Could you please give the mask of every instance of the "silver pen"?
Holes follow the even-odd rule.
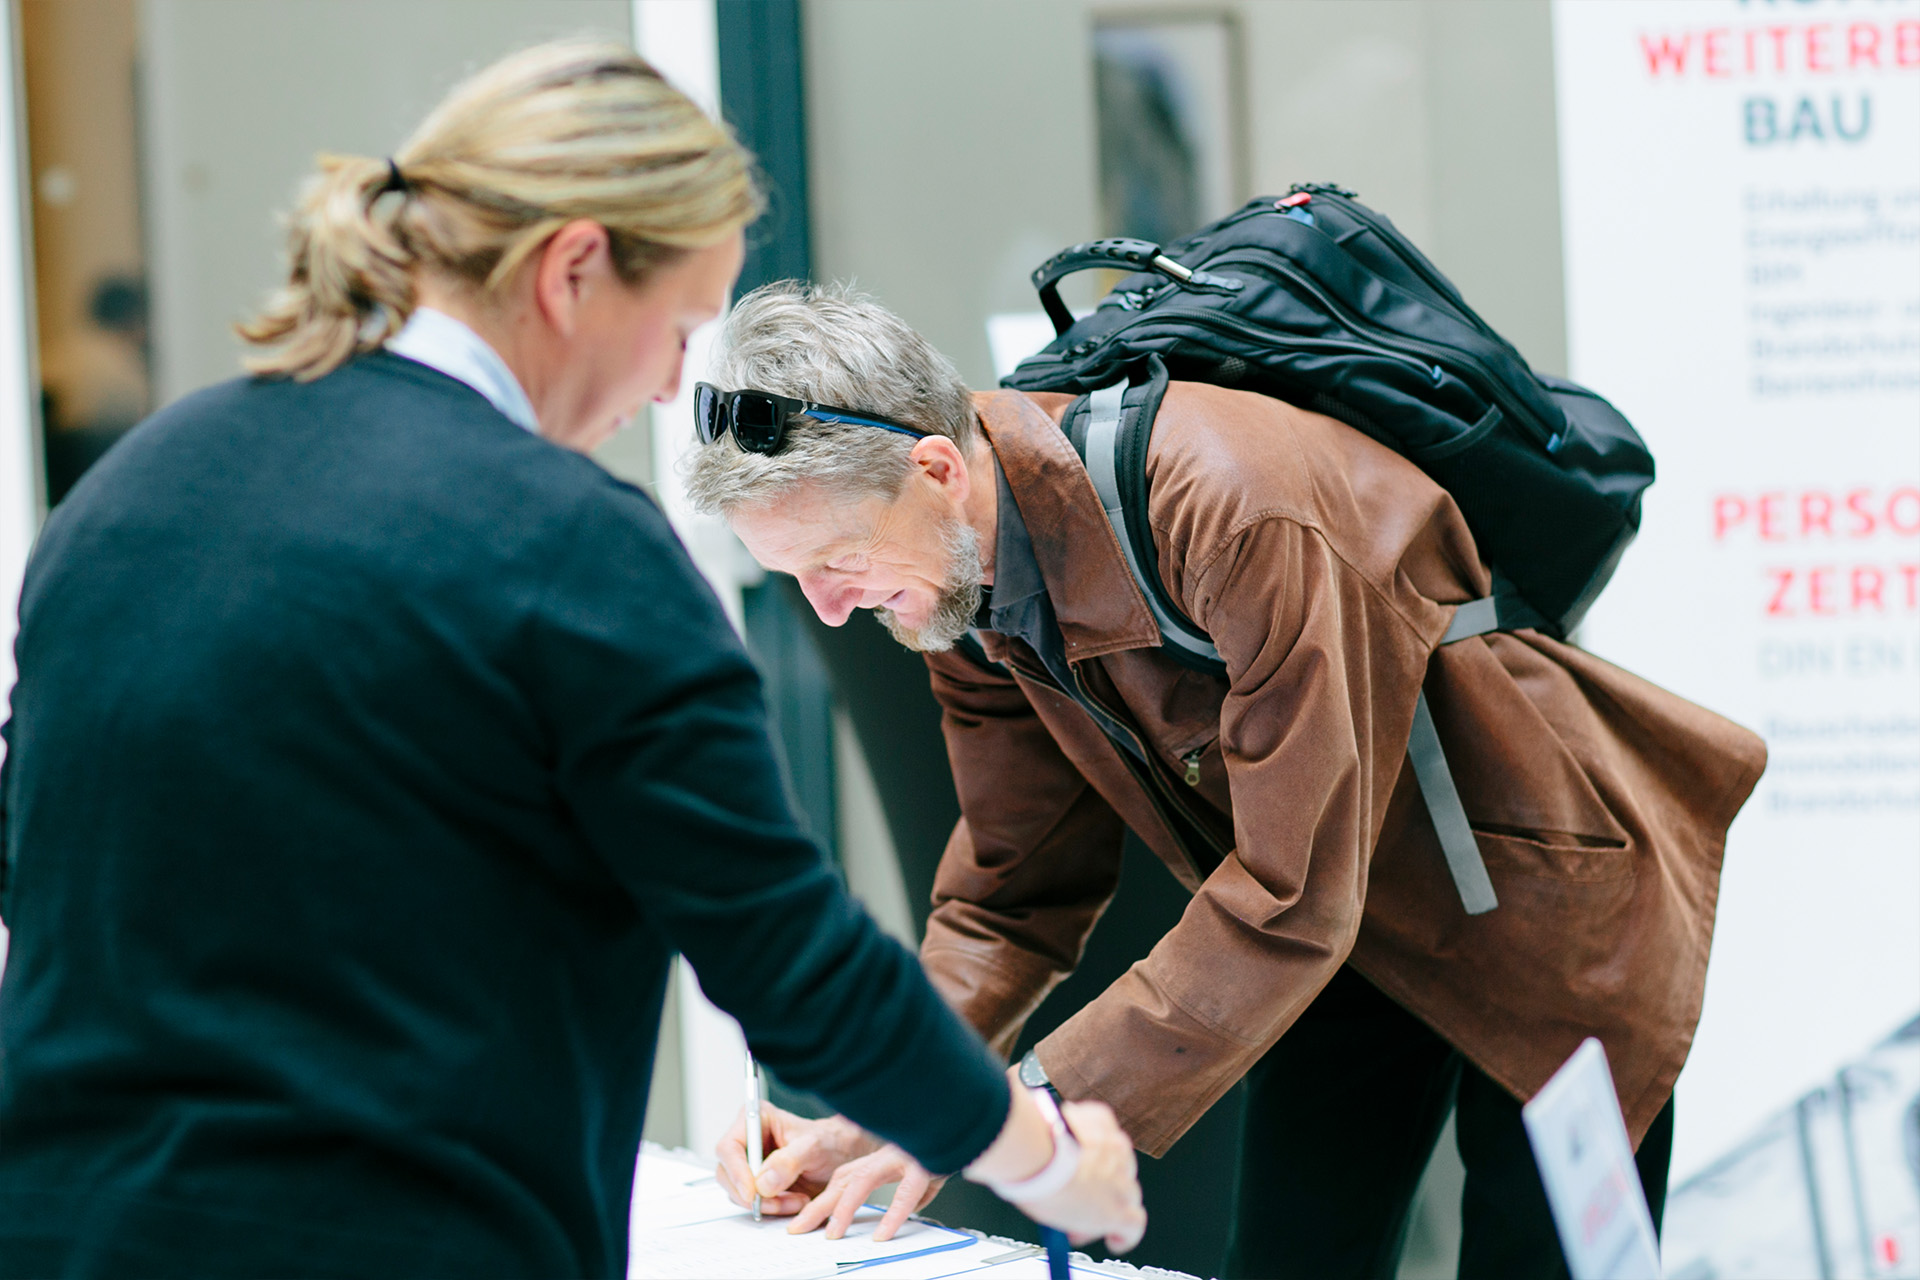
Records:
[[[757,1180],[761,1171],[763,1151],[760,1075],[750,1051],[746,1055],[746,1095],[745,1112],[746,1146],[750,1172],[755,1184],[751,1205],[754,1221],[758,1222],[762,1219],[761,1199],[757,1187]]]

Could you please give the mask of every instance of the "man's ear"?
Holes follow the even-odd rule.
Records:
[[[963,505],[971,494],[971,478],[964,457],[952,438],[940,435],[930,435],[917,441],[909,455],[917,469],[953,503]]]
[[[563,337],[572,337],[579,326],[580,305],[587,285],[597,277],[611,274],[610,239],[603,225],[589,219],[577,219],[562,226],[539,251],[534,263],[534,292],[537,305],[548,323]]]

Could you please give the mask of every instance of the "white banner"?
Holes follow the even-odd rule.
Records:
[[[1731,834],[1700,1034],[1678,1094],[1675,1180],[1722,1154],[1760,1121],[1920,1011],[1920,0],[1554,0],[1571,373],[1618,404],[1648,440],[1659,466],[1640,538],[1581,635],[1596,652],[1762,732],[1772,753],[1768,774]]]

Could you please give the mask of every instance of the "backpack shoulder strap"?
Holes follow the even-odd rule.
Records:
[[[1221,675],[1226,668],[1210,638],[1172,602],[1159,576],[1147,518],[1143,459],[1161,394],[1141,395],[1142,388],[1164,391],[1166,372],[1156,356],[1150,358],[1148,380],[1135,385],[1124,379],[1086,395],[1084,414],[1078,404],[1068,412],[1069,437],[1081,457],[1134,579],[1163,635],[1163,651],[1190,667]],[[1464,909],[1471,916],[1496,908],[1497,899],[1452,777],[1424,691],[1418,696],[1408,750],[1410,762]],[[1441,645],[1499,630],[1535,625],[1537,616],[1498,578],[1495,594],[1459,606]]]
[[[1084,426],[1078,422],[1068,434],[1080,455],[1131,572],[1161,632],[1166,651],[1182,663],[1218,675],[1226,668],[1208,634],[1185,615],[1161,581],[1147,513],[1145,458],[1155,416],[1169,379],[1164,366],[1156,355],[1145,363],[1146,378],[1136,383],[1125,379],[1087,395]]]

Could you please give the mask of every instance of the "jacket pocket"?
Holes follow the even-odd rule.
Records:
[[[1526,876],[1566,883],[1600,883],[1631,878],[1634,874],[1633,852],[1629,841],[1613,836],[1477,822],[1472,822],[1472,829],[1491,872],[1496,868],[1508,875]]]

